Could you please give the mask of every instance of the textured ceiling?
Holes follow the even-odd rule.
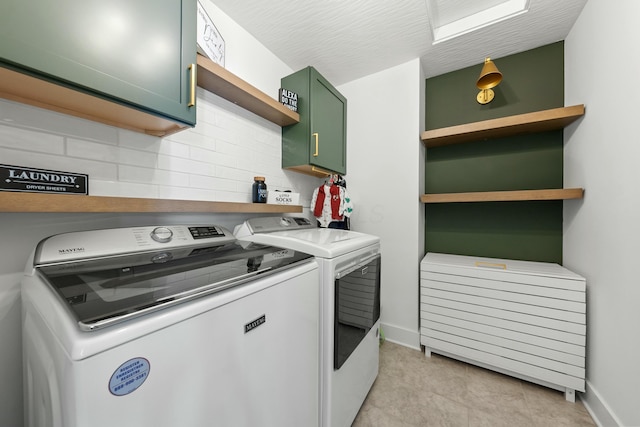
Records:
[[[339,85],[420,57],[427,78],[481,63],[486,56],[498,58],[565,39],[587,0],[295,0],[211,0],[224,12],[294,70],[312,65],[334,84]],[[454,38],[433,44],[434,38],[432,29],[482,12],[485,8],[497,8],[513,1],[528,4],[528,12],[473,30]]]

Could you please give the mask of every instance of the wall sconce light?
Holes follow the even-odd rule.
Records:
[[[488,56],[485,60],[482,70],[476,84],[480,91],[477,96],[477,102],[481,104],[486,104],[492,101],[495,95],[492,89],[500,83],[502,79],[502,74],[498,69]]]

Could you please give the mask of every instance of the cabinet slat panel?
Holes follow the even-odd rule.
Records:
[[[437,298],[445,300],[450,300],[469,303],[481,306],[519,313],[530,314],[536,316],[576,323],[577,324],[584,324],[586,320],[585,314],[571,312],[549,308],[529,305],[527,304],[517,303],[472,295],[458,294],[425,287],[422,292],[422,295],[429,298]]]
[[[558,299],[586,303],[586,298],[584,290],[567,289],[561,286],[544,286],[537,284],[527,284],[520,282],[514,282],[499,280],[493,280],[473,277],[432,272],[430,271],[422,271],[421,278],[425,280],[431,280],[446,283],[455,283],[463,285],[474,286],[482,288],[539,296]],[[556,284],[554,283],[547,283],[547,285]],[[557,280],[557,282],[562,282],[562,280]]]
[[[506,322],[501,319],[495,319],[481,316],[471,315],[473,320],[467,320],[440,314],[434,312],[434,310],[430,310],[421,314],[421,330],[424,330],[425,325],[437,329],[434,323],[457,326],[458,327],[492,335],[504,337],[518,342],[531,344],[580,357],[582,361],[578,366],[584,366],[584,336],[578,336],[581,340],[581,345],[570,343],[565,340],[567,333],[555,334],[556,336],[552,339],[547,337],[549,330],[542,328],[530,328],[524,332],[513,330],[512,322]],[[493,324],[491,324],[491,320],[498,320]]]
[[[487,307],[455,301],[429,298],[428,300],[430,305],[456,310],[459,313],[472,313],[521,323],[570,333],[580,335],[586,335],[586,328],[584,325],[536,316]],[[424,302],[420,305],[422,310],[428,310],[428,306]],[[425,301],[424,296],[421,300]]]
[[[583,334],[578,334],[526,323],[519,322],[509,319],[487,316],[466,311],[461,311],[449,308],[426,304],[421,304],[421,325],[424,326],[428,320],[428,316],[432,315],[437,316],[444,316],[449,319],[481,325],[487,325],[502,329],[508,333],[520,333],[557,343],[555,348],[559,350],[578,355],[584,354],[584,347],[586,343],[586,336]]]
[[[522,293],[490,289],[474,285],[472,280],[467,286],[452,282],[446,282],[429,280],[425,287],[430,289],[434,289],[457,294],[476,296],[498,300],[507,301],[542,307],[550,308],[584,314],[586,312],[585,303]]]
[[[553,384],[584,392],[585,390],[583,377],[576,377],[547,369],[542,368],[475,349],[439,340],[434,338],[422,337],[421,344],[436,352],[440,350],[454,355],[458,355],[471,361],[475,361],[526,376],[544,381]]]
[[[585,284],[584,279],[580,280],[573,278],[573,276],[565,277],[558,277],[554,275],[547,276],[539,274],[525,274],[508,270],[482,267],[462,268],[456,266],[425,263],[421,266],[421,271],[433,273],[440,273],[455,276],[472,277],[503,282],[520,283],[532,285],[552,288],[573,290],[579,292],[585,292]]]
[[[550,360],[490,344],[462,337],[436,331],[430,331],[427,337],[443,342],[447,342],[465,347],[470,348],[500,357],[524,363],[530,366],[561,373],[574,377],[584,377],[585,369],[560,363]]]
[[[528,358],[525,361],[532,363],[528,356],[539,357],[540,361],[534,364],[547,368],[558,370],[562,372],[575,374],[579,375],[579,371],[572,371],[572,367],[576,367],[584,370],[585,366],[584,357],[574,355],[513,339],[505,335],[496,335],[492,334],[488,331],[478,331],[447,324],[430,321],[427,327],[421,328],[421,332],[426,336],[438,338],[438,334],[441,333],[451,337],[449,341],[458,343],[458,338],[464,338],[485,344],[496,346],[498,353],[504,352],[508,352],[507,357],[513,352],[521,353],[522,358]],[[512,357],[518,360],[520,358]]]

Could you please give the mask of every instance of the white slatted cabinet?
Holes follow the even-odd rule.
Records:
[[[586,296],[586,282],[584,278],[557,264],[428,253],[420,264],[420,299],[421,341],[427,357],[434,352],[558,390],[564,391],[566,400],[575,401],[575,390],[585,392]]]

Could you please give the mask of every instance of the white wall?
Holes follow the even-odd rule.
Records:
[[[565,42],[565,105],[583,103],[587,106],[584,119],[565,130],[565,187],[585,186],[585,196],[582,202],[565,202],[564,235],[564,264],[587,278],[588,316],[587,357],[587,392],[583,399],[602,425],[640,426],[640,410],[637,389],[640,378],[640,283],[638,276],[640,221],[640,140],[638,136],[640,56],[638,52],[640,3],[634,0],[589,0]]]
[[[269,189],[293,190],[301,193],[301,204],[308,207],[313,189],[320,183],[319,179],[281,170],[281,128],[225,100],[198,88],[197,127],[165,138],[156,138],[87,121],[7,101],[0,100],[0,163],[90,174],[90,195],[249,202],[253,175],[264,175]],[[0,349],[0,426],[19,427],[22,423],[22,406],[20,292],[20,279],[28,254],[42,238],[64,231],[164,223],[213,223],[231,228],[249,215],[227,214],[22,214],[0,213]],[[226,42],[227,52],[226,68],[253,85],[276,98],[281,76],[294,72],[207,0],[201,0]]]
[[[424,254],[424,206],[418,200],[424,188],[424,149],[419,137],[424,121],[424,79],[419,60],[415,60],[337,87],[348,100],[347,185],[355,205],[351,229],[380,236],[382,256],[381,322],[386,339],[419,349],[418,323],[419,319],[419,260]]]

